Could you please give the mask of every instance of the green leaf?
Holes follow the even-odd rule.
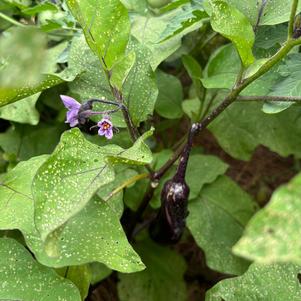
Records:
[[[93,195],[100,187],[114,180],[114,176],[113,163],[142,164],[147,164],[151,162],[152,156],[150,151],[143,141],[143,140],[152,133],[146,133],[129,149],[125,150],[116,145],[111,145],[102,148],[85,140],[79,129],[75,129],[65,132],[62,136],[61,141],[54,152],[38,171],[33,182],[33,193],[35,201],[35,222],[43,240],[52,232],[81,210],[82,210]]]
[[[301,75],[300,66],[301,68],[300,57],[301,57],[299,53],[295,53],[297,54],[292,54],[287,57],[283,63],[279,68],[278,71],[282,77],[273,88],[269,95],[278,96],[301,96]],[[272,103],[271,102],[264,104],[263,109],[264,113],[278,113],[286,109],[291,106],[294,102],[286,102]]]
[[[129,73],[135,62],[136,56],[135,52],[133,51],[131,52],[130,52],[119,61],[115,64],[113,66],[111,70],[111,74],[110,82],[112,86],[116,88],[120,91],[122,91],[123,85]]]
[[[232,254],[232,247],[242,235],[244,228],[251,216],[254,214],[257,207],[248,194],[244,192],[241,188],[226,176],[221,176],[214,182],[204,187],[197,198],[189,203],[189,214],[187,220],[187,226],[197,243],[205,252],[207,264],[210,268],[226,274],[240,275],[245,272],[249,265],[249,262]]]
[[[112,272],[112,270],[108,268],[103,264],[96,262],[94,262],[90,264],[91,276],[91,284],[94,285],[98,283],[109,276]]]
[[[124,83],[123,90],[124,99],[127,106],[131,115],[133,121],[136,126],[141,122],[146,120],[150,114],[152,115],[157,97],[158,91],[156,84],[156,80],[155,75],[150,66],[149,61],[149,52],[143,45],[139,43],[136,39],[132,38],[129,44],[127,49],[128,53],[134,51],[136,55],[136,61]]]
[[[47,50],[46,59],[43,55],[43,60],[45,67],[41,76],[41,80],[37,83],[31,84],[26,83],[26,76],[24,80],[25,81],[24,85],[19,87],[11,87],[7,89],[0,89],[0,95],[1,101],[0,106],[2,106],[16,101],[35,94],[44,90],[62,83],[66,81],[72,81],[78,75],[78,71],[75,65],[69,64],[68,68],[67,68],[60,72],[57,72],[57,63],[59,59],[59,55],[63,52],[66,47],[67,43],[61,43],[54,47]],[[30,70],[30,67],[27,68]]]
[[[17,161],[26,160],[34,156],[37,156],[43,154],[48,154],[52,152],[59,141],[60,136],[64,128],[62,125],[57,125],[53,126],[40,123],[38,127],[36,127],[25,125],[17,125],[13,128],[9,128],[6,132],[0,134],[0,145],[3,150],[8,154],[14,154]],[[43,143],[40,142],[43,137]]]
[[[36,28],[32,27],[14,27],[9,31],[7,31],[5,35],[2,35],[0,41],[1,45],[0,49],[1,63],[0,76],[1,88],[0,92],[1,94],[12,88],[17,88],[26,85],[33,85],[38,83],[43,72],[45,55],[46,40],[46,36]],[[1,102],[1,105],[6,104]]]
[[[58,11],[58,7],[54,4],[50,2],[43,2],[45,3],[41,3],[32,7],[28,7],[22,10],[22,14],[23,13],[27,15],[33,16],[41,12],[47,11],[51,11],[56,12]]]
[[[35,106],[38,99],[40,95],[40,93],[39,93],[32,95],[16,102],[5,106],[0,108],[0,118],[4,119],[21,123],[25,123],[33,125],[37,125],[39,121],[39,113],[36,109]]]
[[[182,108],[185,114],[190,118],[192,122],[198,122],[200,118],[201,108],[201,102],[199,98],[195,98],[191,99],[187,99],[182,102]]]
[[[202,83],[206,89],[214,88],[223,88],[230,89],[234,84],[240,67],[239,62],[239,57],[233,45],[229,44],[219,48],[210,58],[208,62],[204,71],[204,76],[202,79]]]
[[[183,113],[181,105],[183,97],[183,92],[181,83],[179,79],[174,76],[168,74],[160,71],[161,72],[157,72],[157,83],[159,90],[159,92],[155,107],[156,112],[161,116],[168,119],[176,119],[182,117]]]
[[[131,32],[134,37],[150,51],[149,60],[153,70],[157,68],[159,64],[176,51],[181,45],[181,40],[183,36],[202,27],[203,23],[203,18],[208,15],[203,10],[200,4],[188,3],[184,5],[158,16],[150,15],[151,14],[145,16],[137,15],[133,16]]]
[[[272,1],[266,1],[264,7],[260,20],[259,25],[273,25],[285,22],[289,20],[291,4],[293,2],[290,0],[274,0]],[[230,0],[226,0],[230,5],[234,6],[244,14],[250,21],[252,25],[256,25],[258,18],[258,13],[262,4],[262,1],[252,1]],[[301,12],[301,4],[299,3],[298,7],[297,12]]]
[[[288,184],[277,189],[273,194],[271,200],[268,205],[257,213],[252,219],[248,225],[244,235],[234,248],[236,254],[261,263],[290,262],[301,264],[301,243],[300,239],[301,217],[301,197],[300,195],[301,173]]]
[[[119,274],[118,293],[121,301],[134,301],[138,300],[153,301],[157,300],[174,301],[183,301],[187,299],[185,283],[183,277],[186,267],[185,261],[181,256],[167,248],[159,246],[150,241],[144,241],[137,244],[136,249],[146,265],[146,270],[138,273],[128,274]]]
[[[241,58],[243,64],[247,66],[253,63],[254,59],[252,52],[252,48],[254,43],[255,37],[252,26],[247,18],[239,11],[236,8],[229,5],[226,2],[217,0],[210,1],[212,9],[211,22],[212,28],[217,32],[221,34],[233,42]]]
[[[300,266],[285,264],[264,265],[252,264],[247,272],[242,276],[224,280],[220,282],[207,292],[206,297],[206,301],[240,301],[244,300],[248,301],[255,300],[273,301],[278,300],[285,300],[292,301],[299,300],[301,296],[300,284],[298,280],[298,275],[300,275]]]
[[[123,57],[128,42],[130,30],[130,21],[128,15],[127,9],[123,6],[119,0],[68,0],[67,3],[73,15],[80,24],[84,31],[86,39],[90,47],[99,58],[100,60],[105,62],[105,66],[109,69],[118,61]]]
[[[209,18],[207,14],[204,10],[201,3],[186,1],[181,0],[180,3],[171,3],[160,10],[166,12],[167,12],[166,16],[170,15],[174,15],[174,17],[170,19],[170,22],[166,23],[166,27],[160,36],[160,41],[161,43],[175,36],[180,36],[182,37],[187,34],[198,29],[203,26],[203,22],[205,18]]]
[[[191,155],[189,159],[188,164],[186,175],[186,180],[190,188],[190,192],[189,199],[192,199],[198,196],[199,193],[205,184],[208,184],[214,182],[218,176],[222,175],[227,171],[228,165],[216,157],[208,155],[201,155],[197,154],[195,155]]]
[[[299,111],[298,107],[292,107],[278,114],[268,115],[261,111],[262,104],[258,103],[250,103],[235,103],[225,110],[209,127],[217,139],[222,148],[232,156],[239,159],[246,160],[250,159],[252,153],[257,146],[261,144],[267,147],[285,157],[292,154],[298,157],[301,157],[301,120],[299,117]]]
[[[83,301],[88,296],[91,279],[91,271],[89,265],[81,265],[79,266],[72,266],[64,268],[60,271],[59,272],[60,275],[65,278],[70,280],[76,285],[80,292]]]
[[[56,267],[72,266],[85,264],[91,262],[98,262],[106,264],[110,268],[124,272],[140,271],[144,266],[128,242],[119,221],[120,213],[115,211],[115,208],[109,203],[101,201],[97,198],[92,199],[79,213],[67,221],[64,226],[53,233],[48,239],[45,245],[42,241],[34,223],[34,202],[31,191],[33,178],[39,168],[47,160],[48,156],[40,156],[20,163],[3,178],[0,190],[0,229],[4,230],[19,229],[23,234],[27,244],[30,249],[35,255],[38,261],[47,266]]]
[[[2,299],[29,301],[34,301],[43,300],[48,301],[55,300],[80,301],[81,299],[79,292],[75,286],[69,281],[59,276],[52,270],[36,262],[25,248],[14,240],[13,239],[1,238],[0,241],[0,280],[1,284],[0,297]]]

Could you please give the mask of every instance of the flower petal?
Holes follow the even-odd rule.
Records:
[[[68,110],[79,109],[81,106],[82,105],[73,98],[69,96],[64,95],[60,95],[61,100],[62,100],[64,105]]]
[[[105,131],[101,128],[99,128],[98,133],[98,135],[103,136],[105,135]]]
[[[97,123],[98,127],[102,127],[103,123],[108,123],[112,128],[113,125],[110,119],[106,118],[103,118],[102,120]]]
[[[113,135],[113,131],[111,127],[110,129],[106,130],[105,135],[106,138],[108,139],[112,139]]]

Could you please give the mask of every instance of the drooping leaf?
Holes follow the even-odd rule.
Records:
[[[144,268],[138,256],[134,251],[128,242],[120,224],[119,219],[120,215],[110,203],[103,202],[96,198],[92,199],[85,208],[72,218],[60,229],[52,234],[45,245],[35,227],[34,220],[34,202],[31,192],[33,178],[40,166],[47,160],[48,156],[40,156],[20,163],[5,176],[0,187],[0,229],[6,230],[19,229],[23,234],[26,242],[28,246],[35,255],[38,261],[47,266],[58,267],[80,265],[96,261],[105,264],[113,269],[125,272],[129,272],[138,271]]]
[[[35,301],[43,300],[48,301],[56,300],[77,301],[81,300],[80,294],[74,284],[67,280],[59,276],[51,269],[41,265],[34,260],[29,252],[23,246],[13,239],[1,238],[0,241],[0,280],[1,284],[0,297],[3,300],[12,300]]]
[[[183,94],[181,82],[174,76],[161,72],[157,72],[157,83],[159,92],[155,107],[156,112],[161,116],[170,119],[174,119],[181,118],[183,114],[181,103],[183,98]]]
[[[208,266],[212,269],[229,274],[239,275],[245,272],[249,265],[249,262],[232,254],[232,247],[242,235],[245,226],[252,215],[254,214],[257,207],[249,195],[242,190],[238,185],[225,176],[221,176],[214,182],[204,187],[201,191],[198,197],[189,203],[189,214],[187,220],[187,226],[199,246],[204,250]]]
[[[127,10],[119,0],[68,0],[67,3],[72,13],[83,29],[87,41],[90,47],[102,62],[103,60],[105,65],[110,70],[113,64],[120,60],[124,54],[128,42],[130,30],[130,22]]]
[[[301,197],[300,195],[301,175],[299,174],[288,184],[279,188],[273,195],[271,200],[268,205],[254,216],[248,225],[244,235],[234,248],[236,254],[257,262],[262,263],[289,262],[301,264],[301,243],[300,239],[301,219]]]
[[[298,275],[300,275],[300,266],[288,264],[260,265],[256,264],[252,264],[247,272],[242,276],[224,280],[220,282],[207,292],[206,297],[206,301],[239,301],[244,300],[248,301],[255,300],[263,300],[267,301],[282,300],[288,300],[292,301],[299,300],[301,296],[300,284],[298,280]]]
[[[255,37],[252,26],[246,16],[243,15],[239,10],[223,1],[217,0],[210,1],[212,10],[211,19],[211,24],[213,29],[221,34],[233,42],[241,58],[243,64],[247,66],[253,63],[254,59],[252,52],[252,48],[254,43]]]
[[[134,301],[138,300],[153,301],[157,300],[176,301],[187,300],[185,283],[183,277],[186,267],[185,262],[182,257],[173,251],[157,245],[150,241],[144,241],[137,244],[136,249],[146,266],[146,270],[138,273],[128,274],[119,274],[118,292],[121,301]]]

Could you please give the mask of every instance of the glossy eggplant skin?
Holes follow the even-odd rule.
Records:
[[[173,179],[167,181],[164,186],[161,193],[161,207],[159,212],[156,218],[152,223],[150,227],[150,235],[153,240],[159,243],[164,244],[173,244],[177,243],[180,239],[185,228],[185,221],[188,214],[188,209],[187,211],[188,204],[189,188],[185,181],[178,181],[173,178]]]

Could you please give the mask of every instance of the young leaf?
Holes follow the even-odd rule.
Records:
[[[136,301],[140,300],[151,301],[157,300],[174,301],[182,301],[187,300],[185,283],[183,279],[183,275],[186,269],[185,262],[183,258],[173,251],[163,247],[159,246],[148,240],[137,243],[136,249],[146,265],[146,270],[138,273],[128,274],[119,274],[118,292],[121,301]]]
[[[1,285],[0,296],[1,300],[12,300],[35,301],[42,300],[49,301],[56,300],[77,301],[81,301],[80,293],[72,282],[59,276],[51,269],[41,265],[34,260],[29,252],[23,246],[13,239],[1,238],[0,241],[0,281]]]
[[[85,37],[90,47],[99,58],[109,70],[118,61],[123,57],[128,42],[130,30],[130,22],[127,10],[119,0],[68,0],[67,2],[70,9],[75,18],[77,19],[84,31]]]
[[[247,272],[243,276],[224,280],[220,282],[207,292],[206,297],[206,301],[240,301],[244,300],[248,301],[259,300],[271,301],[278,300],[299,300],[301,296],[300,284],[298,280],[298,276],[300,272],[300,266],[289,264],[260,265],[256,264],[252,264]]]
[[[254,214],[257,207],[249,195],[242,190],[238,185],[225,176],[221,176],[214,182],[206,186],[201,190],[200,194],[196,199],[189,203],[189,214],[187,220],[187,226],[199,246],[204,250],[208,266],[212,269],[228,274],[239,275],[245,272],[249,265],[249,262],[232,254],[232,247],[242,235],[244,228],[251,216]]]
[[[236,245],[234,249],[235,254],[262,263],[287,262],[291,262],[301,264],[301,243],[300,239],[301,217],[301,198],[300,194],[301,174],[299,174],[288,184],[277,189],[268,205],[254,216],[248,225],[245,234]]]
[[[213,0],[210,2],[212,7],[211,24],[213,29],[232,41],[236,48],[241,58],[243,64],[247,66],[253,63],[254,59],[252,52],[252,48],[254,43],[255,37],[252,26],[247,18],[239,11],[235,7],[231,6],[223,1],[217,0]]]

